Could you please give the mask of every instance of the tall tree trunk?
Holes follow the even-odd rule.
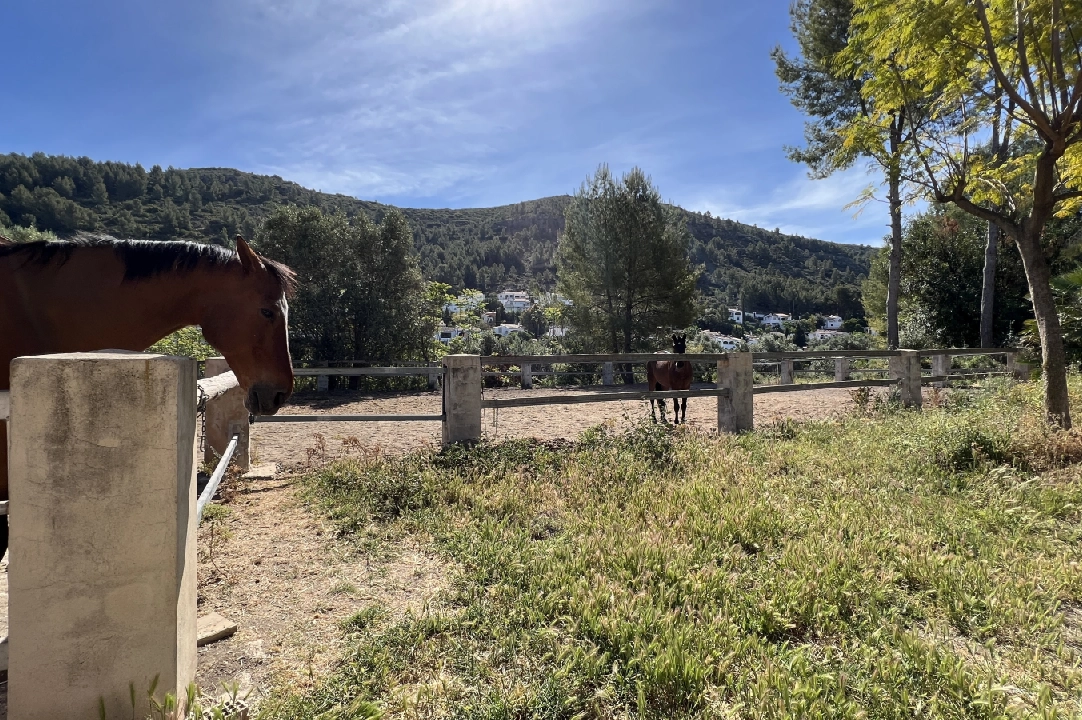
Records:
[[[899,348],[898,306],[900,291],[900,281],[902,253],[902,228],[900,186],[901,180],[900,154],[902,127],[902,117],[895,117],[891,125],[889,141],[890,161],[888,169],[888,198],[891,222],[891,246],[889,260],[886,312],[887,330],[887,342],[889,350]]]
[[[1022,225],[1017,241],[1028,283],[1034,312],[1039,331],[1042,351],[1042,376],[1046,416],[1048,421],[1065,429],[1071,428],[1071,422],[1066,374],[1066,356],[1058,313],[1050,287],[1051,271],[1039,240],[1044,223],[1033,223],[1031,219]]]
[[[632,321],[633,317],[631,304],[629,300],[625,306],[623,329],[624,340],[623,347],[623,352],[628,353],[632,352]],[[633,365],[629,363],[624,365],[623,382],[628,385],[634,384],[634,378]]]
[[[886,311],[887,325],[887,342],[889,350],[899,348],[898,306],[900,291],[900,281],[902,253],[902,227],[900,189],[900,181],[896,174],[892,173],[889,179],[888,196],[891,220],[891,243],[889,261]]]
[[[1000,233],[999,227],[993,222],[988,222],[987,237],[982,287],[980,331],[980,346],[984,348],[994,348],[993,328],[995,280],[998,245]]]

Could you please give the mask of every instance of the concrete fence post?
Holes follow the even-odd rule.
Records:
[[[901,400],[904,407],[920,408],[922,403],[921,384],[921,369],[919,352],[914,350],[901,350],[899,356],[890,356],[889,361],[889,370],[891,379],[898,380]]]
[[[440,369],[434,366],[433,366],[429,372],[428,377],[428,389],[431,391],[437,389],[439,383],[440,373]]]
[[[523,363],[521,366],[521,389],[532,389],[532,363]]]
[[[754,425],[753,375],[752,353],[727,353],[717,360],[717,388],[729,390],[729,397],[718,397],[718,432],[733,433],[752,430]]]
[[[847,381],[851,379],[851,360],[848,358],[840,357],[835,359],[834,380],[838,382]]]
[[[1007,353],[1007,369],[1017,381],[1027,381],[1031,379],[1033,367],[1032,364],[1017,362],[1017,353],[1012,351]]]
[[[476,355],[446,355],[443,360],[444,375],[443,398],[443,428],[442,439],[445,446],[455,442],[480,440],[481,434],[481,397],[482,379],[480,357]]]
[[[949,376],[952,362],[951,356],[945,353],[942,353],[931,356],[932,369],[931,370],[933,376]],[[933,383],[937,387],[944,387],[948,385],[948,380]]]
[[[238,444],[233,456],[233,461],[239,469],[246,471],[250,469],[251,451],[249,412],[244,404],[245,396],[243,389],[238,386],[229,390],[221,396],[207,400],[205,411],[204,463],[217,464],[234,434],[238,435]],[[231,371],[224,357],[212,357],[206,359],[205,370],[205,377],[212,377]]]
[[[136,717],[149,716],[146,693],[154,676],[159,675],[158,698],[171,691],[181,695],[194,678],[196,667],[196,532],[192,450],[195,433],[196,363],[194,359],[114,351],[16,358],[11,365],[11,421],[9,426],[11,521],[9,584],[10,652],[8,716],[25,720],[61,720],[99,716],[99,697],[109,718],[130,715],[129,682],[136,686]]]
[[[329,375],[319,375],[316,379],[316,389],[320,392],[325,392],[329,391]],[[323,361],[319,366],[323,367],[329,364]]]
[[[780,384],[794,384],[794,364],[792,359],[784,359],[780,361]]]
[[[605,386],[611,386],[614,384],[613,377],[613,362],[604,362],[602,365],[602,384]]]

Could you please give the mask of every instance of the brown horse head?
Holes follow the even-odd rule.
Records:
[[[206,340],[222,353],[241,386],[248,389],[246,405],[250,412],[259,415],[272,415],[287,401],[293,390],[294,378],[288,344],[288,300],[293,288],[293,272],[285,266],[261,256],[252,250],[242,237],[237,236],[237,255],[240,265],[230,264],[229,282],[223,284],[221,294],[210,306],[207,315],[200,323]]]

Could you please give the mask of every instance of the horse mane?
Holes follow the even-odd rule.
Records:
[[[125,268],[124,282],[148,279],[167,273],[188,273],[199,267],[223,267],[238,261],[237,252],[221,246],[183,241],[120,240],[106,235],[81,234],[71,239],[59,241],[37,241],[26,243],[0,244],[0,257],[24,257],[23,267],[28,265],[45,266],[53,264],[64,265],[79,248],[111,247]],[[276,281],[286,297],[292,297],[296,287],[295,273],[282,263],[260,256],[266,270]]]

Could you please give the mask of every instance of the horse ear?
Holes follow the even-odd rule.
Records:
[[[673,343],[676,343],[677,341],[678,336],[675,334],[674,335],[673,333],[672,338]]]
[[[246,242],[242,236],[238,235],[236,237],[237,253],[241,263],[242,267],[246,273],[262,267],[262,263],[257,255]]]

